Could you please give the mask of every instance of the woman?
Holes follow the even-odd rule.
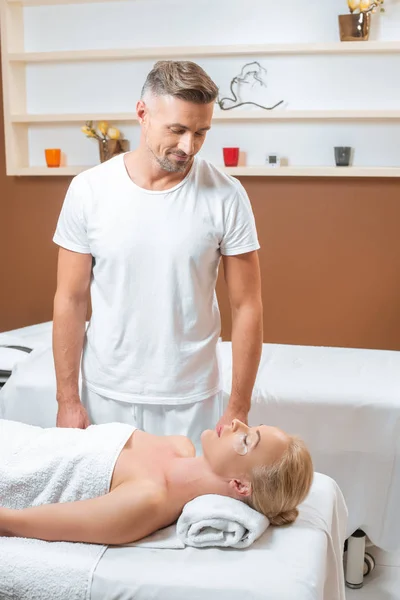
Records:
[[[296,507],[307,495],[312,482],[313,470],[310,454],[301,440],[273,427],[263,425],[250,428],[236,419],[218,434],[210,429],[202,433],[203,456],[195,457],[194,447],[188,438],[177,436],[162,437],[154,436],[120,423],[92,426],[85,430],[53,428],[45,429],[3,420],[0,425],[0,535],[34,538],[50,541],[72,541],[114,545],[134,542],[177,520],[185,504],[199,495],[220,494],[244,501],[267,516],[273,525],[283,525],[294,521],[298,513]]]

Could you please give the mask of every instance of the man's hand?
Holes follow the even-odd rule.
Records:
[[[244,410],[238,407],[237,409],[234,407],[228,405],[228,406],[223,415],[217,424],[216,429],[217,433],[219,434],[221,430],[225,425],[230,426],[233,420],[237,419],[246,424],[247,424],[248,415],[247,411]]]
[[[86,410],[80,401],[76,400],[77,401],[64,401],[59,403],[59,406],[56,423],[57,427],[86,429],[90,424],[89,418]]]

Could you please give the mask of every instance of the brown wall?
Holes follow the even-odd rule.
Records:
[[[243,178],[242,182],[250,195],[257,222],[261,246],[260,255],[262,274],[266,342],[392,349],[400,350],[400,180],[358,180],[308,178],[298,179]],[[3,122],[0,127],[0,331],[49,320],[52,316],[52,302],[55,289],[57,251],[51,239],[70,178],[57,177],[13,178],[5,176],[4,138]],[[229,340],[230,330],[229,304],[221,280],[218,287],[223,323],[223,337]]]

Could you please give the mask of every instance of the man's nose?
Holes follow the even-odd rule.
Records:
[[[249,428],[243,423],[239,420],[237,419],[233,419],[231,426],[233,432],[240,431],[244,431],[242,432],[248,431]]]
[[[188,133],[180,137],[181,138],[178,146],[181,151],[185,152],[188,156],[192,156],[194,152],[194,139],[192,135]]]

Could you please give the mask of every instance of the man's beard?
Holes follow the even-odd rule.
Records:
[[[162,169],[166,171],[171,173],[175,173],[184,172],[187,168],[189,161],[181,162],[174,162],[170,160],[167,156],[160,158],[154,155],[157,162]]]
[[[187,168],[190,161],[189,156],[186,161],[178,162],[173,161],[168,158],[168,155],[160,158],[154,152],[148,144],[148,148],[159,166],[164,170],[170,173],[177,173],[184,172]],[[186,156],[179,153],[176,153],[181,156]]]

